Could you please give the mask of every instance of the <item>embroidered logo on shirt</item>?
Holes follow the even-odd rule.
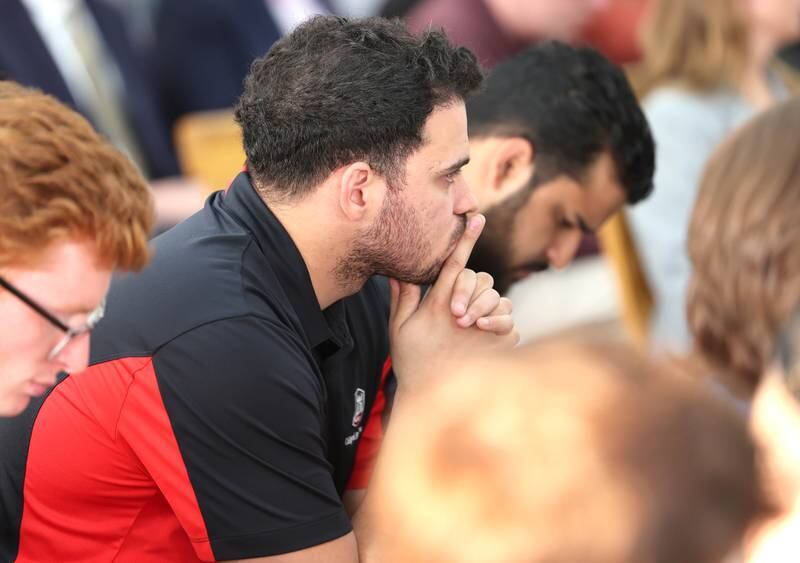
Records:
[[[352,434],[346,437],[344,442],[345,446],[349,447],[357,442],[361,434],[363,429],[362,427],[358,427],[356,431]]]
[[[362,388],[357,388],[354,393],[355,405],[354,413],[352,421],[352,426],[357,427],[361,424],[363,417],[365,409],[365,392]]]

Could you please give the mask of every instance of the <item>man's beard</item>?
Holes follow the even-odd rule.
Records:
[[[394,278],[403,282],[421,285],[432,285],[438,277],[442,266],[445,260],[463,234],[466,227],[466,216],[461,216],[457,227],[451,235],[445,255],[431,259],[432,247],[429,238],[425,236],[425,227],[414,208],[408,205],[397,188],[390,187],[385,201],[378,218],[371,226],[360,234],[350,250],[336,268],[336,278],[342,286],[349,286],[355,283],[362,283],[371,276],[378,275]]]
[[[501,295],[506,294],[511,286],[516,280],[516,276],[524,271],[529,272],[541,271],[548,268],[547,260],[543,258],[518,267],[512,264],[511,249],[514,227],[520,211],[532,195],[533,190],[537,183],[534,177],[530,184],[515,194],[482,212],[487,220],[481,236],[476,243],[468,263],[468,267],[478,272],[482,271],[490,274],[494,280],[494,287]]]

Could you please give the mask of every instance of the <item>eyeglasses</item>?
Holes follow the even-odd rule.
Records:
[[[91,331],[103,317],[105,310],[105,298],[100,303],[94,310],[90,312],[85,322],[81,325],[77,327],[70,327],[38,303],[17,288],[2,277],[0,277],[0,286],[6,289],[54,326],[65,333],[61,340],[52,348],[48,355],[48,361],[54,360],[65,348],[72,340],[79,336]]]

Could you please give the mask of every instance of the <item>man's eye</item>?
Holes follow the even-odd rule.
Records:
[[[449,184],[453,184],[458,176],[460,175],[461,171],[462,170],[459,170],[445,175],[445,181]]]
[[[560,220],[560,226],[565,229],[570,229],[575,228],[575,224],[571,222],[568,219],[564,218]]]

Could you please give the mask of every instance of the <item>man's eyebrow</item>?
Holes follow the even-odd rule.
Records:
[[[436,173],[437,176],[442,176],[455,173],[463,167],[470,162],[470,158],[471,157],[467,156],[460,159],[460,160],[453,164]]]
[[[578,226],[583,233],[587,235],[595,235],[595,230],[588,226],[582,216],[578,214],[576,217],[576,221]]]

